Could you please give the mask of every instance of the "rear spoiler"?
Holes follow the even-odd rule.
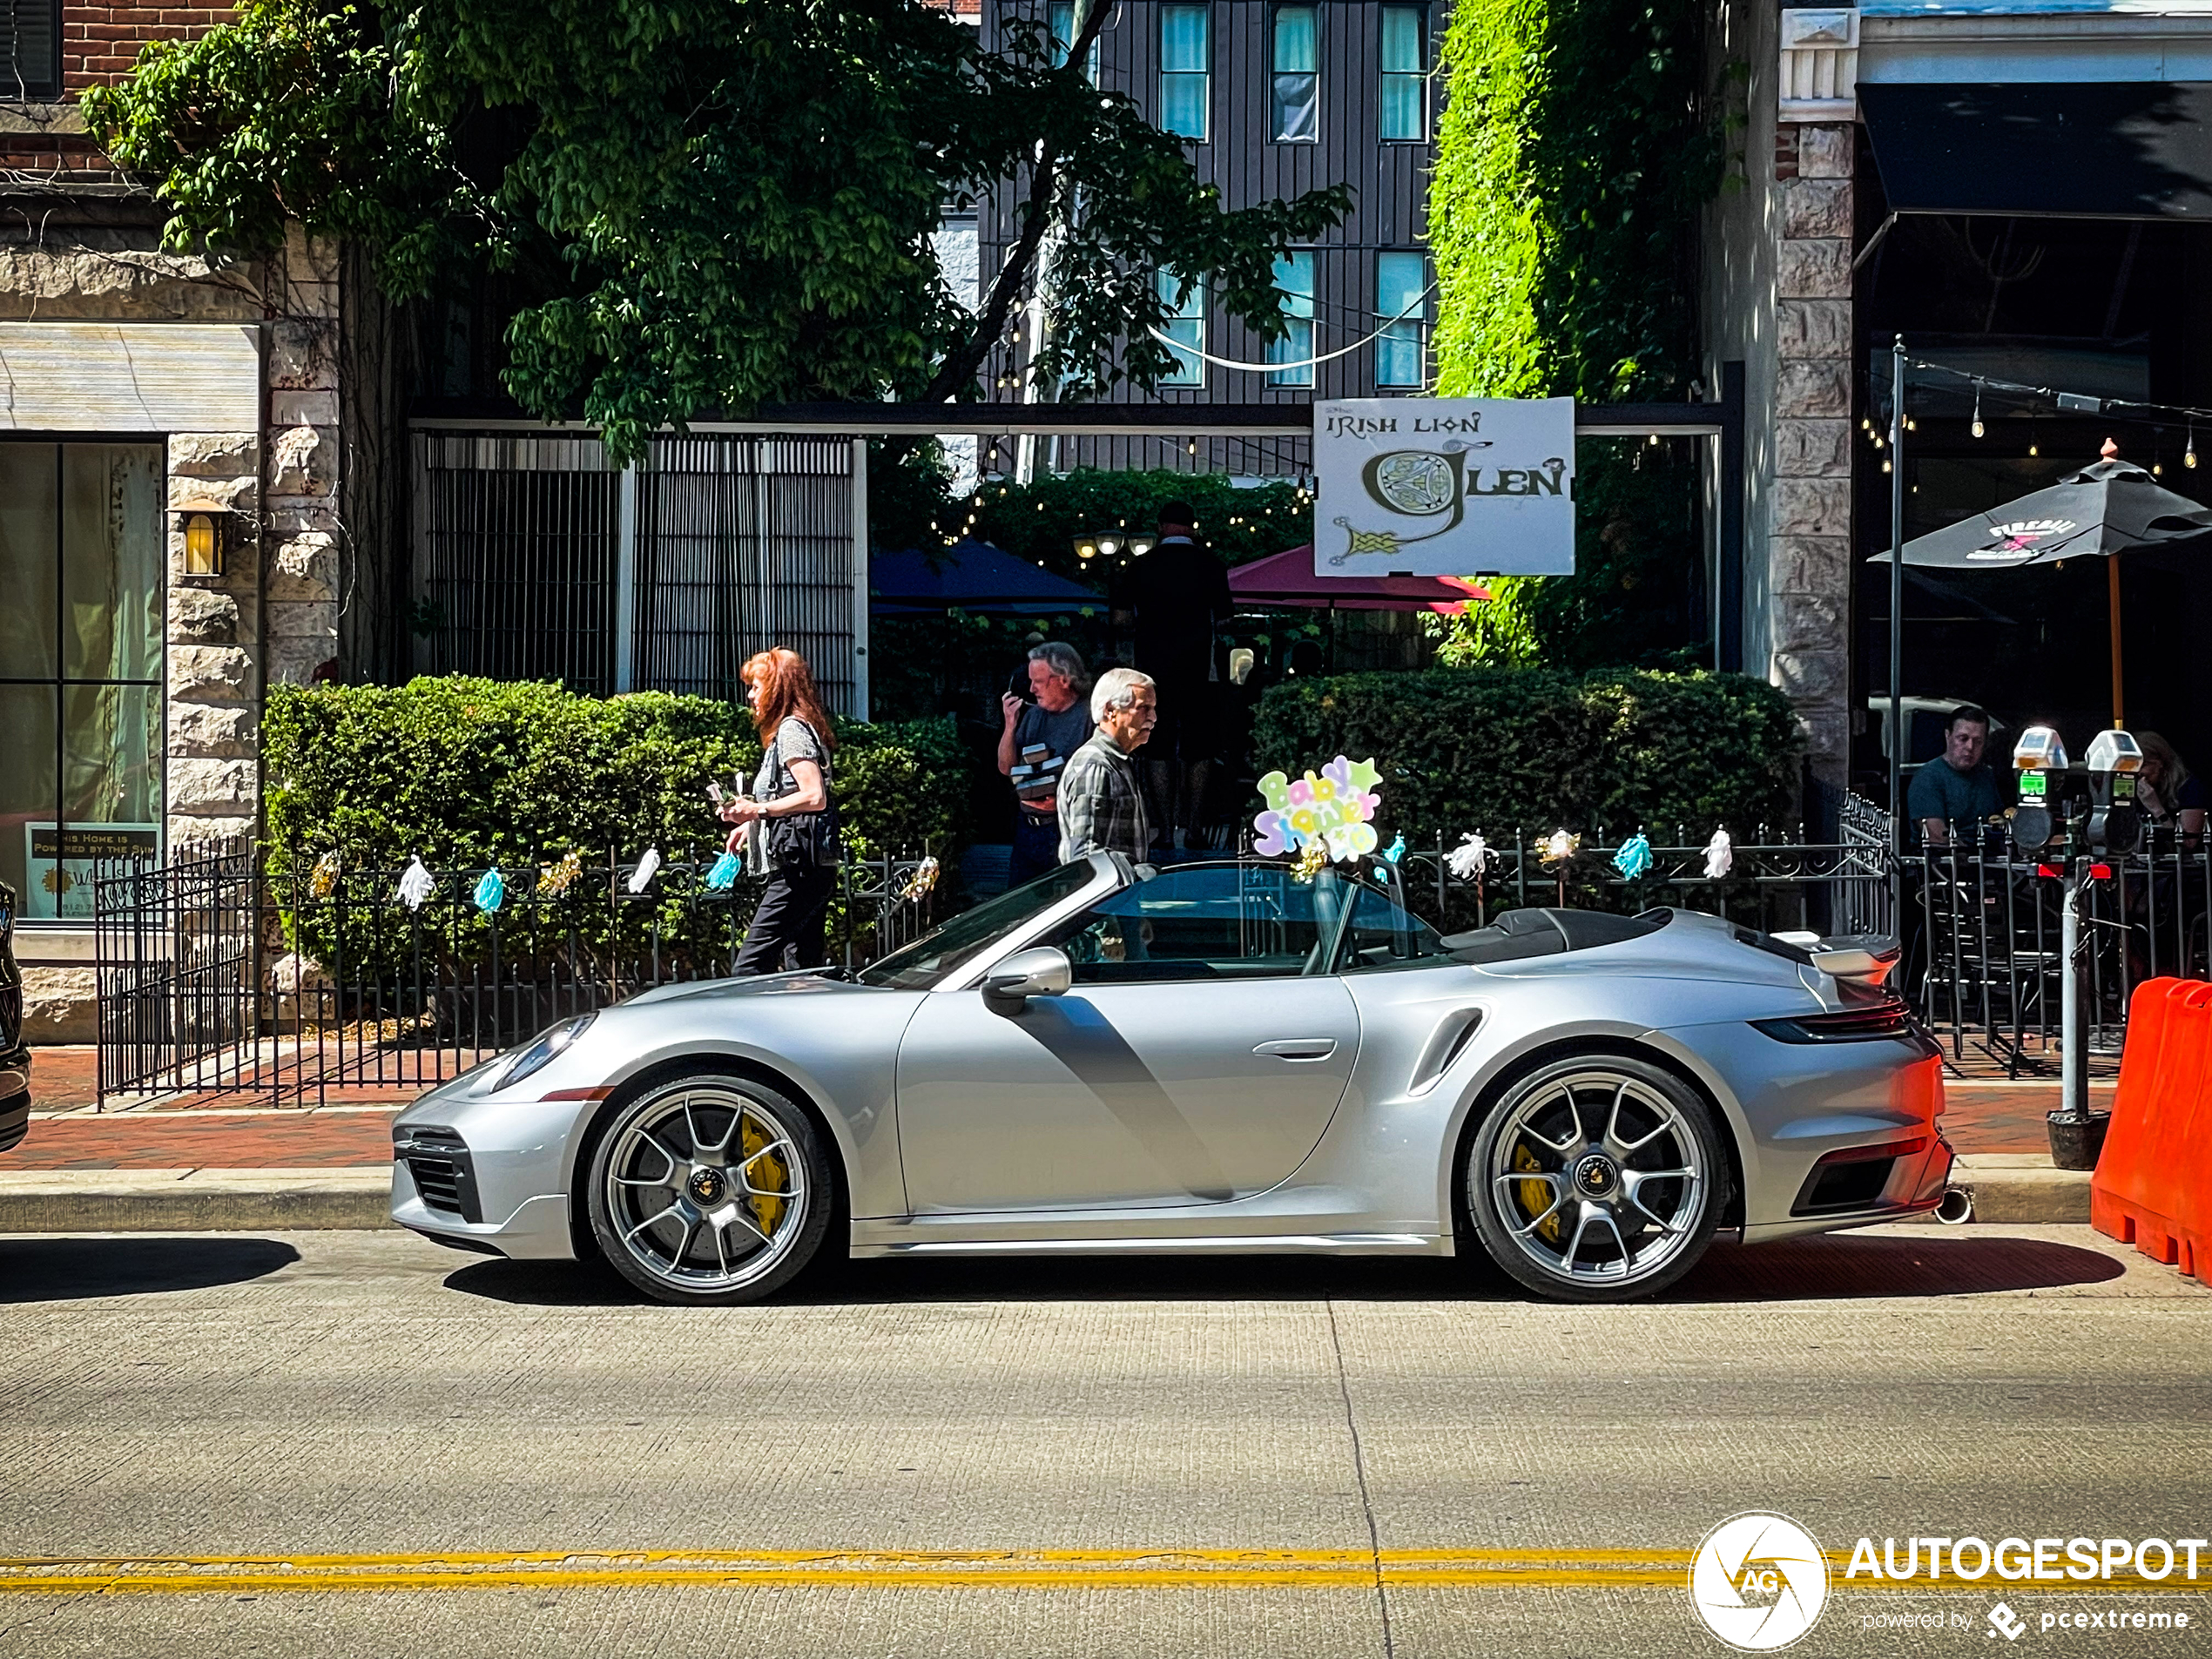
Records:
[[[1887,935],[1863,934],[1824,937],[1803,932],[1779,934],[1774,936],[1808,952],[1815,968],[1840,981],[1847,981],[1869,988],[1881,988],[1902,957],[1899,940]]]

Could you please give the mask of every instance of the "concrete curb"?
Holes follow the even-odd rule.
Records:
[[[2090,1218],[2090,1173],[2056,1170],[2047,1154],[1974,1154],[1958,1157],[1951,1177],[1952,1184],[1970,1189],[1973,1195],[1973,1216],[1969,1224],[2087,1224]],[[1931,1215],[1919,1218],[1929,1224],[1941,1224]]]
[[[355,1230],[390,1228],[388,1165],[352,1168],[238,1170],[113,1170],[0,1172],[0,1233],[154,1232]],[[2056,1170],[2045,1154],[1981,1154],[1959,1157],[1952,1180],[1974,1191],[1973,1224],[2086,1224],[2089,1219],[2089,1174]]]
[[[357,1230],[390,1227],[391,1174],[388,1164],[357,1168],[235,1170],[88,1170],[0,1173],[0,1233],[166,1232]]]

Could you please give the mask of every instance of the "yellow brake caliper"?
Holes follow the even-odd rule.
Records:
[[[741,1118],[739,1140],[747,1187],[766,1190],[751,1193],[745,1201],[761,1232],[772,1238],[786,1207],[787,1199],[768,1194],[789,1191],[788,1170],[781,1155],[772,1155],[754,1160],[755,1155],[772,1143],[772,1138],[749,1114]]]
[[[1515,1194],[1527,1218],[1533,1219],[1552,1206],[1557,1198],[1551,1186],[1544,1181],[1531,1180],[1514,1183]],[[1514,1168],[1520,1170],[1541,1170],[1541,1164],[1525,1143],[1516,1143],[1513,1161]],[[1535,1231],[1549,1244],[1558,1245],[1561,1231],[1561,1215],[1554,1213],[1537,1225]]]

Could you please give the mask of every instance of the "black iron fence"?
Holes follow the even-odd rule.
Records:
[[[104,863],[94,877],[100,1099],[174,1094],[252,1094],[289,1104],[431,1087],[566,1015],[610,1004],[651,987],[728,974],[760,894],[758,880],[712,884],[713,855],[674,857],[647,871],[615,853],[589,862],[574,854],[501,873],[495,894],[482,870],[409,871],[351,868],[341,859],[272,877],[247,844],[216,844],[185,851],[167,860]],[[828,921],[831,959],[850,971],[898,947],[933,924],[934,860],[888,857],[845,863]]]

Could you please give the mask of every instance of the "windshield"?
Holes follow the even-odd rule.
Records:
[[[1028,883],[988,900],[954,917],[916,941],[861,971],[858,976],[862,983],[902,989],[929,989],[974,950],[1086,887],[1097,873],[1088,860],[1055,867]]]

